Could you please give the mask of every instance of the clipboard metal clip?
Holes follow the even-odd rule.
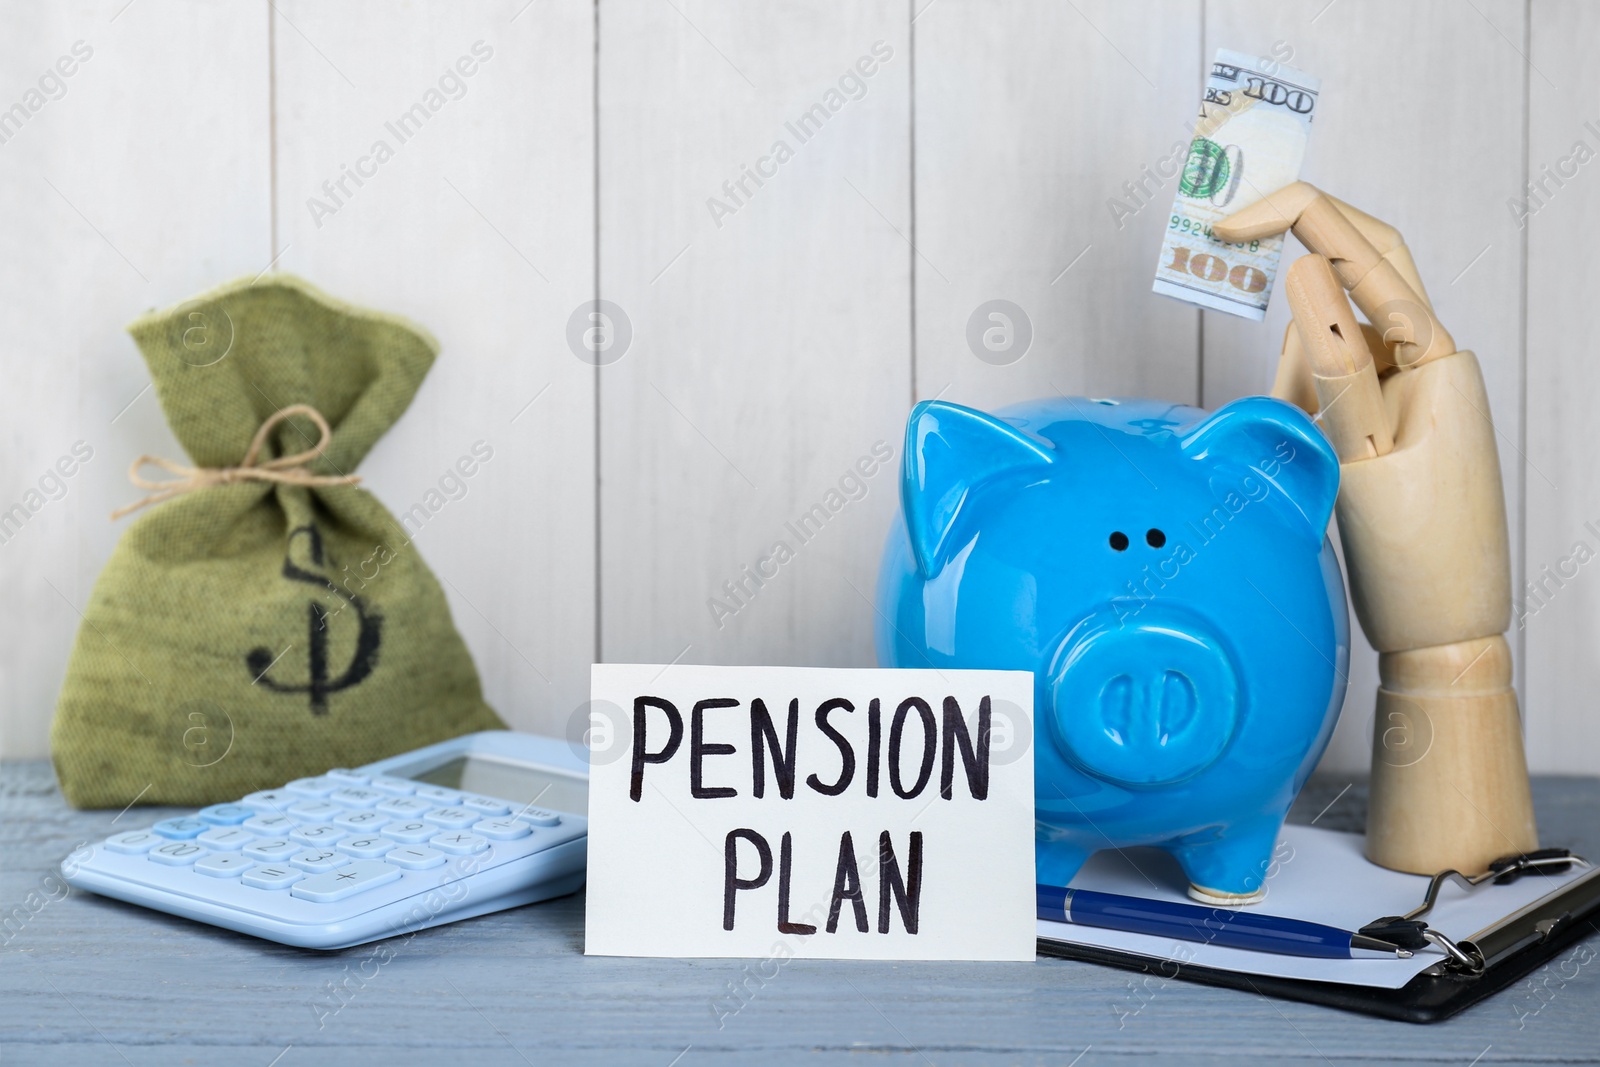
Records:
[[[1452,969],[1472,975],[1482,975],[1492,963],[1478,943],[1488,931],[1481,932],[1472,939],[1459,942],[1429,926],[1423,919],[1434,907],[1445,884],[1452,881],[1470,891],[1486,883],[1507,884],[1527,875],[1551,875],[1565,872],[1575,865],[1587,869],[1592,865],[1565,849],[1553,848],[1508,856],[1495,861],[1483,872],[1470,876],[1453,869],[1439,872],[1432,876],[1422,904],[1404,915],[1383,917],[1363,927],[1360,932],[1414,950],[1433,944],[1445,952]],[[1533,940],[1542,940],[1559,924],[1560,918],[1547,918],[1534,923]]]
[[[1488,965],[1482,954],[1469,942],[1465,948],[1446,935],[1426,926],[1420,933],[1428,941],[1445,951],[1453,968],[1474,976],[1483,974],[1487,969]]]
[[[1574,855],[1568,849],[1552,848],[1505,857],[1491,863],[1488,870],[1470,877],[1452,869],[1439,872],[1432,877],[1423,902],[1419,907],[1400,917],[1404,920],[1415,920],[1432,911],[1443,885],[1448,881],[1454,881],[1469,891],[1487,882],[1495,884],[1509,884],[1526,874],[1547,875],[1562,873],[1574,865],[1587,869],[1591,866],[1587,861]]]

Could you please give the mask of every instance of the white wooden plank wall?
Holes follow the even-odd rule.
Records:
[[[0,149],[4,215],[0,508],[11,505],[78,439],[95,457],[0,550],[0,756],[41,756],[77,613],[121,529],[103,516],[133,494],[122,473],[132,455],[178,453],[123,325],[139,312],[276,264],[351,300],[412,315],[439,335],[445,350],[411,410],[363,465],[369,486],[397,513],[412,505],[478,440],[495,456],[417,536],[477,660],[489,698],[515,726],[564,733],[584,703],[591,660],[870,664],[873,584],[908,405],[932,395],[987,406],[1054,392],[1144,394],[1213,406],[1269,386],[1286,315],[1280,299],[1262,327],[1150,296],[1149,282],[1173,187],[1144,177],[1179,139],[1216,46],[1256,52],[1320,74],[1327,89],[1305,175],[1404,231],[1444,322],[1483,362],[1499,436],[1519,583],[1554,570],[1514,638],[1536,770],[1600,770],[1587,695],[1600,680],[1600,565],[1570,562],[1580,541],[1600,555],[1600,484],[1582,434],[1600,383],[1579,318],[1592,302],[1600,184],[1573,142],[1600,153],[1595,11],[1576,0],[1392,3],[1370,0],[983,3],[978,0],[800,0],[757,6],[714,0],[526,0],[476,5],[146,0],[40,6],[8,0],[0,42],[6,108],[81,40],[93,53]],[[1364,650],[1326,767],[1358,771],[1367,761],[1376,658]],[[968,323],[995,299],[1013,304],[1027,350],[974,355]],[[328,212],[312,205],[381,139],[395,152]],[[385,127],[434,88],[447,100],[404,144]],[[1561,172],[1522,227],[1508,204],[1546,163]],[[567,340],[599,298],[600,357]],[[798,537],[792,525],[819,504],[829,518]],[[1119,221],[1111,197],[1138,208]]]
[[[573,357],[563,341],[567,318],[594,293],[593,10],[589,3],[515,0],[483,5],[418,5],[399,18],[380,0],[334,6],[301,0],[277,0],[275,11],[278,265],[356,303],[402,311],[434,331],[443,349],[412,407],[361,467],[367,484],[398,516],[420,500],[481,440],[493,457],[414,534],[416,544],[445,587],[458,626],[478,662],[487,698],[514,726],[548,731],[583,698],[594,647],[594,371]],[[321,187],[366,156],[380,139],[395,152],[360,186],[328,217],[308,201],[332,202]],[[445,101],[419,128],[398,120],[432,89]]]
[[[612,661],[871,664],[872,584],[879,547],[897,501],[893,470],[872,455],[877,441],[898,450],[910,393],[910,58],[905,0],[851,0],[759,6],[708,0],[607,0],[600,6],[600,297],[621,307],[633,325],[630,349],[600,370],[601,654]],[[797,525],[820,502],[828,520]]]
[[[1600,36],[1600,9],[1591,3],[1540,3],[1534,6],[1530,47],[1527,177],[1538,185],[1527,201],[1526,379],[1528,476],[1524,522],[1526,546],[1523,629],[1529,713],[1526,728],[1530,761],[1537,766],[1594,773],[1600,732],[1594,697],[1600,686],[1600,548],[1600,476],[1588,436],[1600,396],[1600,363],[1595,357],[1593,315],[1596,304],[1596,247],[1600,232],[1600,79],[1591,50]]]
[[[1172,185],[1158,192],[1134,215],[1117,220],[1106,204],[1113,196],[1130,202],[1123,187],[1189,137],[1183,124],[1198,107],[1200,5],[1163,2],[1068,4],[1036,0],[1000,8],[983,0],[921,0],[917,22],[917,240],[917,400],[939,397],[977,406],[997,406],[1041,395],[1151,395],[1191,404],[1198,399],[1198,310],[1175,301],[1146,298],[1171,203]],[[1018,305],[1032,329],[1028,350],[996,352],[991,363],[974,356],[966,332],[980,306],[997,298]]]

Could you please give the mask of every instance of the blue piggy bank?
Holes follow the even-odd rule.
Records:
[[[920,403],[910,416],[903,455],[902,516],[888,542],[877,588],[879,660],[886,667],[1028,669],[1035,677],[1036,854],[1039,883],[1064,886],[1095,850],[1141,845],[1162,847],[1180,862],[1196,900],[1234,905],[1259,899],[1281,821],[1330,739],[1345,693],[1350,647],[1342,573],[1325,534],[1340,478],[1337,457],[1323,435],[1300,410],[1273,399],[1252,396],[1212,412],[1152,400],[1059,398],[1018,405],[995,415],[940,401]]]

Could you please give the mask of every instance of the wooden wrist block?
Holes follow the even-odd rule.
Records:
[[[1314,380],[1330,434],[1341,457],[1341,487],[1336,507],[1356,615],[1380,657],[1380,686],[1376,700],[1367,842],[1367,858],[1382,866],[1421,874],[1451,867],[1475,874],[1497,857],[1538,847],[1509,650],[1502,634],[1510,619],[1509,551],[1497,451],[1479,367],[1472,353],[1456,353],[1388,375],[1375,400],[1373,369]],[[1392,450],[1362,432],[1394,424]]]
[[[1498,857],[1539,847],[1526,771],[1516,694],[1511,688],[1511,654],[1503,637],[1495,636],[1379,656],[1381,685],[1377,696],[1367,834],[1367,858],[1382,866],[1427,875],[1449,867],[1476,874]]]
[[[1383,399],[1394,433],[1394,449],[1378,459],[1343,463],[1336,510],[1355,612],[1372,646],[1382,653],[1422,649],[1505,632],[1511,618],[1510,564],[1503,491],[1487,399],[1477,361],[1471,352],[1461,352],[1389,375],[1382,382]]]

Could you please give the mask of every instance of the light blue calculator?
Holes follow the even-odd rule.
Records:
[[[571,893],[584,882],[586,859],[587,766],[564,741],[507,731],[488,731],[454,739],[354,769],[336,769],[140,829],[127,830],[73,854],[62,866],[63,878],[74,887],[293,946],[322,949],[341,948]]]

